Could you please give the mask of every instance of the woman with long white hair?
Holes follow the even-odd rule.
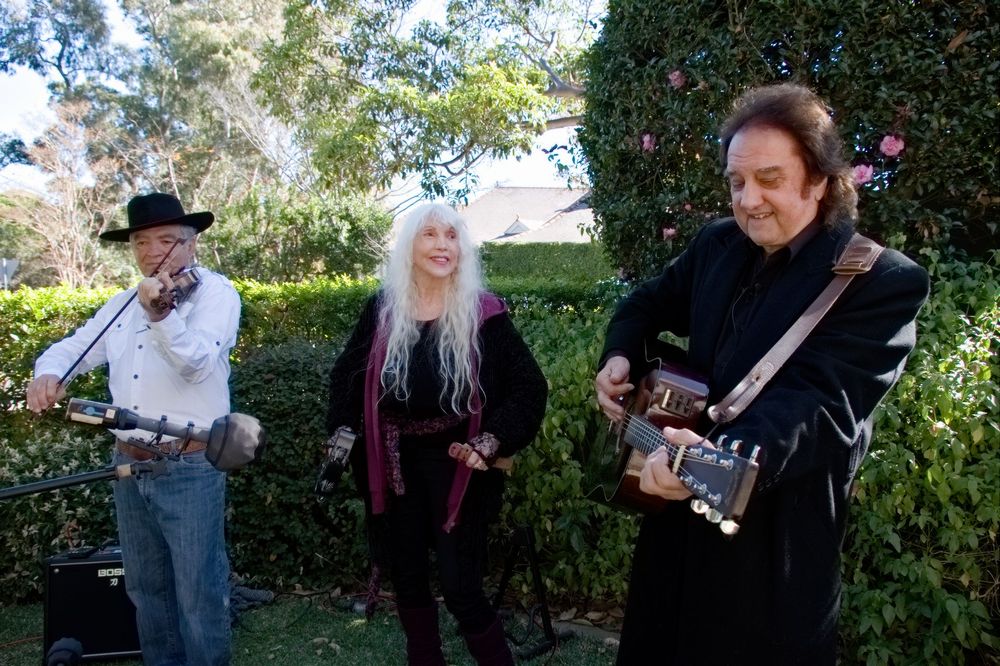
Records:
[[[459,213],[447,205],[426,203],[405,219],[386,265],[382,288],[366,303],[354,331],[331,371],[328,429],[331,434],[344,425],[364,434],[363,443],[352,448],[351,464],[366,505],[373,564],[370,603],[386,568],[395,592],[398,615],[407,639],[408,664],[444,665],[436,605],[431,586],[429,550],[435,550],[441,592],[477,664],[513,664],[501,623],[483,591],[487,525],[499,515],[504,475],[492,464],[527,446],[537,434],[545,408],[547,388],[543,374],[510,319],[504,301],[484,289],[478,252]],[[449,454],[452,443],[464,444],[464,455]]]

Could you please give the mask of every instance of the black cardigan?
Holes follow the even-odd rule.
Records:
[[[507,313],[503,312],[486,320],[480,327],[479,340],[481,355],[479,381],[484,397],[481,431],[490,433],[500,441],[499,456],[510,456],[530,444],[537,433],[544,413],[547,395],[547,383],[530,350],[524,342]],[[362,422],[365,368],[377,325],[380,293],[369,298],[349,339],[330,372],[327,430],[331,434],[338,426],[347,425],[360,434]]]

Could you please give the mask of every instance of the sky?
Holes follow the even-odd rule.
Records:
[[[48,92],[42,77],[19,67],[14,75],[0,74],[0,100],[4,100],[0,107],[0,131],[13,135],[28,143],[36,137],[53,117],[47,106]],[[36,169],[23,165],[12,165],[0,170],[0,191],[12,189],[26,189],[33,192],[42,192],[44,187],[44,179]]]

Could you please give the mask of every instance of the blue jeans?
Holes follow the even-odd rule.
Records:
[[[181,455],[181,461],[167,461],[169,474],[154,479],[147,475],[117,480],[113,485],[127,592],[137,610],[137,627],[145,666],[228,665],[230,658],[229,567],[224,538],[225,474],[212,467],[202,452]],[[116,465],[135,461],[117,450],[113,458]]]

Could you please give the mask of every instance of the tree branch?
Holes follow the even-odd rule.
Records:
[[[544,58],[535,59],[536,64],[546,72],[550,80],[549,88],[543,93],[547,96],[559,98],[577,98],[582,97],[586,88],[567,83],[558,76]]]
[[[582,123],[583,115],[576,115],[550,119],[546,122],[545,131],[569,127],[574,127],[578,126]]]

